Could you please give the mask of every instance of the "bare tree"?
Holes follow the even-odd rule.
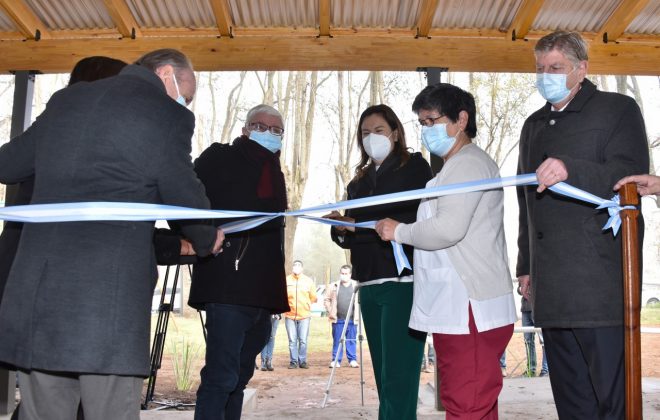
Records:
[[[289,140],[291,144],[286,148],[291,150],[291,157],[283,161],[283,171],[286,178],[289,207],[296,210],[301,207],[303,195],[308,177],[310,152],[317,96],[317,91],[330,76],[330,73],[319,81],[319,73],[315,71],[309,72],[300,71],[295,73],[293,83],[287,83],[293,90],[285,93],[286,98],[292,97],[296,99],[293,104],[293,133]],[[292,253],[296,229],[299,221],[295,218],[290,218],[287,222],[285,233],[285,263],[287,267],[291,265],[293,257]],[[286,126],[290,127],[291,123],[287,122]],[[288,103],[288,99],[284,100]]]
[[[240,110],[239,106],[243,85],[248,71],[241,71],[239,74],[239,80],[235,86],[231,89],[227,98],[227,102],[225,120],[220,138],[220,143],[229,143],[232,139],[229,138],[230,134],[233,130],[238,119],[238,115]]]
[[[470,90],[475,97],[477,108],[477,118],[478,132],[477,143],[501,166],[509,156],[518,147],[520,126],[526,117],[526,105],[534,91],[531,76],[517,74],[513,75],[498,73],[469,73]]]

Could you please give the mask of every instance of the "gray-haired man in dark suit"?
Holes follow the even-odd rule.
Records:
[[[143,377],[148,376],[151,297],[157,276],[152,240],[153,222],[109,222],[26,223],[0,308],[0,361],[18,367],[22,402],[21,419],[74,419],[80,401],[87,419],[138,419]],[[91,83],[79,83],[55,93],[44,111],[27,131],[0,148],[0,183],[16,183],[34,174],[35,182],[32,204],[95,201],[159,203],[200,208],[209,208],[204,188],[195,176],[190,155],[195,116],[184,106],[192,100],[197,86],[190,61],[177,50],[158,50],[143,56],[135,64],[125,67],[118,76]],[[224,236],[221,231],[202,223],[183,225],[183,232],[200,256],[219,251]]]

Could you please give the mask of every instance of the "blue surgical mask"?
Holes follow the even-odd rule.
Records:
[[[177,97],[176,102],[184,106],[185,107],[187,107],[187,105],[185,97],[181,95],[179,89],[175,74],[174,73],[172,74],[174,83],[176,90],[178,96]]]
[[[567,88],[566,84],[568,75],[577,69],[575,68],[567,74],[537,73],[536,87],[543,98],[552,104],[557,104],[562,102],[570,95],[571,89]]]
[[[451,149],[454,145],[457,139],[448,135],[446,128],[447,124],[445,123],[441,123],[429,127],[425,126],[422,127],[422,141],[425,147],[433,154],[440,157],[444,157]]]
[[[275,153],[281,149],[282,142],[281,137],[273,134],[268,131],[261,132],[254,130],[250,132],[249,138],[273,153]]]

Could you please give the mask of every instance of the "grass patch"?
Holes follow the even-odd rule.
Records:
[[[660,326],[660,304],[656,304],[643,307],[641,311],[641,325],[646,326]]]

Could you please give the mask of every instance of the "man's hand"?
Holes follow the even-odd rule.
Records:
[[[660,194],[660,177],[652,175],[644,174],[639,175],[634,175],[625,177],[617,182],[614,187],[614,191],[618,191],[624,184],[631,183],[637,183],[637,190],[640,195],[645,195]]]
[[[548,158],[537,168],[536,172],[538,184],[537,192],[541,193],[548,187],[555,185],[557,183],[564,181],[568,178],[568,173],[565,165],[561,160],[554,158]]]
[[[355,219],[348,217],[343,216],[337,211],[332,211],[332,212],[321,217],[325,218],[347,222],[351,223],[355,223]],[[354,232],[356,228],[352,227],[344,226],[334,226],[332,227],[341,233],[348,231]]]
[[[195,255],[196,255],[196,253],[192,245],[188,240],[182,239],[180,240],[181,246],[180,251],[180,255],[184,256]]]
[[[525,275],[518,277],[518,279],[519,287],[523,297],[527,300],[530,300],[531,284],[531,280],[529,275]]]
[[[388,218],[380,220],[376,224],[375,229],[377,233],[378,233],[382,240],[386,241],[390,241],[395,240],[395,230],[398,225],[401,222]]]
[[[222,252],[222,247],[225,237],[224,232],[219,227],[217,230],[216,239],[212,252],[213,255],[216,255]]]

